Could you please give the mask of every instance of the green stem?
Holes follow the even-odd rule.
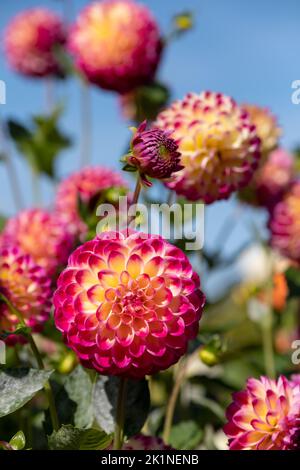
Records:
[[[59,422],[57,413],[55,403],[54,397],[51,385],[49,381],[47,381],[44,386],[48,401],[51,420],[53,428],[56,432],[59,428]],[[27,333],[26,336],[28,340],[32,350],[32,352],[37,362],[39,370],[44,370],[45,368],[42,358],[33,337],[31,333]],[[0,293],[0,300],[4,301],[10,310],[12,314],[16,316],[20,322],[23,327],[27,328],[26,324],[21,314],[13,305],[4,295]]]
[[[276,378],[276,373],[274,353],[273,342],[273,316],[270,310],[270,317],[266,320],[262,326],[262,335],[263,349],[264,357],[265,371],[267,376],[273,379]]]
[[[123,445],[124,437],[124,433],[125,411],[126,394],[127,388],[127,379],[121,378],[120,380],[118,397],[117,408],[116,420],[114,438],[114,442],[113,446],[114,450],[118,450],[122,449]]]

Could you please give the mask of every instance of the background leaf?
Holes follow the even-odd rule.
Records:
[[[0,372],[0,418],[14,412],[20,408],[32,398],[38,391],[42,389],[44,385],[51,375],[53,371],[42,371],[34,369],[24,368],[18,368],[14,369],[2,369]]]

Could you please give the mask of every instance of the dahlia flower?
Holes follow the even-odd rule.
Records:
[[[276,117],[272,115],[270,111],[266,108],[264,108],[254,105],[245,104],[241,106],[246,110],[250,117],[251,121],[256,127],[257,134],[261,141],[261,151],[264,158],[273,150],[277,147],[279,139],[281,135],[281,130],[278,125]]]
[[[138,434],[123,444],[122,450],[172,450],[172,447],[166,445],[162,439],[158,437],[152,436],[147,436],[142,434]]]
[[[171,182],[166,183],[168,187],[190,200],[202,199],[205,203],[211,203],[217,200],[228,198],[232,192],[246,185],[249,181],[258,165],[260,157],[260,142],[255,130],[255,126],[251,123],[248,114],[238,106],[233,99],[219,93],[204,92],[200,95],[189,93],[183,100],[174,102],[171,106],[158,115],[155,125],[160,128],[172,132],[172,136],[179,144],[179,150],[181,154],[181,164],[185,167],[181,171],[175,174]]]
[[[94,204],[110,202],[108,198],[108,191],[114,188],[123,188],[125,191],[128,186],[120,174],[109,169],[98,166],[96,167],[88,167],[72,174],[60,183],[58,187],[55,204],[56,211],[64,221],[68,224],[68,230],[77,235],[84,235],[87,231],[87,227],[84,221],[82,220],[78,210],[78,199],[88,206]],[[91,207],[92,211],[97,208]]]
[[[35,8],[23,12],[17,15],[10,23],[5,33],[4,40],[5,53],[9,63],[14,70],[24,75],[35,77],[42,77],[61,73],[60,67],[56,59],[54,50],[55,46],[64,44],[66,37],[62,21],[56,14],[43,8]]]
[[[251,204],[261,206],[266,208],[270,211],[272,211],[274,207],[280,200],[292,181],[294,170],[294,166],[293,155],[282,149],[276,149],[268,155],[266,160],[255,173],[253,178],[247,187],[240,191],[239,195],[242,200]]]
[[[47,275],[46,271],[34,261],[30,255],[22,253],[19,248],[15,247],[0,249],[0,293],[4,295],[21,314],[27,326],[35,332],[41,331],[43,325],[49,317],[51,305],[51,281]],[[13,332],[16,328],[20,321],[10,310],[8,306],[0,300],[0,331]],[[23,339],[20,335],[9,335],[6,340],[7,344],[12,344]]]
[[[279,251],[284,256],[296,262],[300,263],[300,181],[295,181],[282,200],[276,205],[270,217],[269,226],[271,233],[271,245]]]
[[[199,288],[200,282],[185,254],[159,236],[140,233],[123,231],[124,232],[104,232],[93,240],[87,242],[75,250],[69,259],[67,268],[62,272],[58,280],[58,288],[54,295],[55,321],[57,328],[61,331],[68,346],[73,349],[85,367],[93,368],[102,374],[120,376],[131,378],[140,378],[167,368],[178,361],[186,351],[189,340],[195,338],[204,303],[204,297]]]
[[[180,154],[178,151],[178,146],[175,140],[169,136],[169,133],[157,128],[146,130],[147,123],[144,121],[137,130],[132,140],[131,147],[131,152],[127,156],[127,162],[130,166],[138,168],[143,181],[148,185],[152,185],[147,180],[147,176],[159,179],[163,179],[170,178],[173,173],[178,171],[183,168],[180,164]]]
[[[69,255],[73,248],[73,238],[68,231],[66,226],[58,216],[40,209],[32,209],[22,211],[15,217],[8,220],[4,228],[2,235],[2,245],[7,246],[15,245],[20,247],[23,252],[31,255],[35,262],[45,269],[50,275],[55,274],[57,268],[66,263]]]
[[[103,88],[122,93],[127,92],[151,80],[155,73],[160,59],[162,48],[162,43],[159,30],[156,22],[147,8],[130,0],[106,0],[95,2],[85,8],[79,16],[70,34],[69,47],[71,52],[74,56],[77,68],[85,75],[87,79]]]
[[[224,430],[229,439],[229,446],[231,450],[300,450],[300,386],[294,386],[283,375],[276,381],[262,376],[259,380],[251,378],[247,382],[246,390],[233,394],[233,402],[227,410],[227,415],[228,423],[225,425]]]

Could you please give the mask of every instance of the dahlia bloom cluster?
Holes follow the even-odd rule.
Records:
[[[52,213],[39,209],[29,209],[21,212],[14,217],[8,220],[4,228],[1,238],[1,246],[16,246],[20,248],[23,253],[30,255],[37,264],[45,269],[49,275],[54,275],[58,268],[66,263],[68,257],[73,248],[74,241],[73,237],[69,232],[66,226],[58,216]]]
[[[270,217],[269,226],[271,233],[271,245],[276,249],[284,256],[298,263],[300,262],[300,181],[295,181],[283,198],[275,207]]]
[[[68,346],[75,351],[84,366],[95,369],[102,374],[140,378],[167,368],[178,361],[181,356],[186,352],[188,341],[196,336],[204,302],[204,297],[199,288],[200,282],[185,254],[159,236],[125,232],[104,232],[93,240],[87,242],[75,250],[69,259],[67,268],[62,272],[58,280],[58,288],[54,295],[55,321],[57,328],[61,331]]]
[[[227,410],[227,415],[228,423],[225,425],[224,430],[229,439],[230,450],[300,450],[300,385],[288,380],[281,375],[277,381],[262,376],[259,380],[251,378],[247,382],[246,390],[233,394],[233,402]]]
[[[127,157],[127,163],[132,166],[137,168],[143,180],[147,185],[152,185],[147,180],[147,176],[159,179],[171,178],[172,174],[184,168],[180,164],[180,154],[178,150],[178,146],[175,140],[169,136],[169,133],[156,128],[146,130],[147,124],[145,120],[138,128],[132,140],[130,153]]]
[[[282,149],[276,149],[267,156],[266,159],[255,173],[253,178],[248,186],[240,192],[239,196],[243,201],[266,208],[270,211],[272,211],[274,207],[281,199],[288,188],[293,178],[294,172],[294,160],[293,155]]]
[[[87,231],[87,227],[80,215],[78,209],[78,201],[80,200],[88,206],[93,204],[109,202],[105,194],[110,188],[120,188],[127,189],[126,183],[120,174],[109,169],[98,166],[96,167],[88,167],[72,174],[67,178],[62,181],[58,187],[55,202],[55,211],[68,226],[68,230],[75,235],[84,235]],[[91,207],[92,211],[97,208]]]
[[[61,73],[60,68],[55,56],[55,46],[64,44],[66,39],[66,35],[62,21],[56,14],[43,8],[37,8],[28,10],[17,15],[8,26],[4,36],[4,46],[7,59],[12,68],[21,74],[33,77],[42,77]]]
[[[154,76],[160,59],[162,48],[162,43],[159,30],[156,22],[147,8],[130,0],[106,0],[95,2],[85,8],[81,13],[71,31],[69,41],[69,48],[75,59],[77,68],[84,74],[89,81],[98,85],[103,88],[121,93],[127,92],[138,86],[150,81]]]
[[[255,105],[245,104],[241,106],[247,111],[253,124],[255,125],[257,134],[261,141],[261,151],[263,157],[267,157],[269,153],[277,147],[279,139],[281,135],[281,130],[278,125],[276,117],[272,115],[270,111],[266,108],[260,107]]]
[[[43,325],[48,318],[50,313],[51,303],[51,281],[45,270],[35,262],[29,254],[23,254],[18,247],[12,248],[0,248],[0,293],[4,295],[21,314],[27,326],[31,328],[33,332],[41,331]],[[16,327],[20,322],[19,318],[13,313],[5,303],[0,301],[0,331],[11,332],[15,331]],[[18,341],[22,341],[21,335],[9,335],[5,341],[9,344],[13,344]]]
[[[159,128],[171,132],[172,137],[179,143],[179,150],[181,154],[181,163],[184,168],[173,177],[171,182],[166,183],[168,187],[175,190],[177,194],[185,196],[188,200],[196,200],[201,199],[208,204],[217,200],[228,198],[232,192],[246,185],[250,180],[260,161],[260,140],[257,135],[255,127],[252,123],[247,112],[238,106],[233,99],[220,93],[204,92],[199,95],[190,93],[182,100],[174,102],[171,106],[159,114],[155,124]]]

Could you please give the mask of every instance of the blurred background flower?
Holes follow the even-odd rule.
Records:
[[[51,275],[55,274],[59,268],[65,264],[74,246],[74,240],[73,235],[69,232],[66,224],[58,216],[53,213],[38,209],[33,209],[20,212],[16,217],[9,219],[2,232],[1,243],[4,246],[19,246],[23,252],[31,255],[35,261],[41,266]]]

